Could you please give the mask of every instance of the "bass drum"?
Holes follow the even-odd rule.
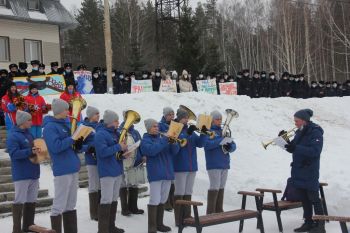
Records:
[[[127,158],[123,159],[123,166],[125,172],[131,168],[133,168],[136,161],[137,150],[133,150]],[[127,146],[129,146],[135,144],[135,141],[130,133],[127,133],[126,138],[126,142]]]
[[[125,171],[125,182],[128,187],[131,186],[136,186],[140,184],[145,184],[148,182],[147,177],[147,170],[145,165],[143,164],[140,165],[129,169]]]

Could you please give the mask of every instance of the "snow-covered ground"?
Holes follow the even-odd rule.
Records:
[[[293,114],[298,110],[304,108],[311,108],[314,112],[313,121],[321,125],[325,132],[324,137],[324,146],[321,161],[321,176],[320,181],[328,182],[329,186],[324,189],[330,215],[350,215],[350,204],[349,195],[350,191],[349,172],[349,166],[350,162],[348,145],[350,137],[350,97],[298,100],[289,98],[269,99],[252,99],[242,96],[219,96],[196,93],[183,94],[161,93],[145,93],[132,95],[85,95],[88,104],[99,108],[102,114],[105,109],[114,109],[121,117],[123,109],[131,109],[140,113],[142,119],[153,118],[160,121],[163,106],[171,106],[176,110],[180,104],[187,106],[197,114],[202,113],[209,113],[215,109],[220,111],[224,114],[225,109],[232,108],[239,112],[239,118],[232,121],[231,126],[233,136],[237,144],[237,149],[231,156],[231,168],[225,193],[225,210],[240,208],[241,197],[236,193],[240,190],[252,191],[259,187],[272,188],[283,190],[290,172],[291,155],[277,147],[271,147],[266,150],[261,146],[261,142],[274,138],[280,130],[293,128]],[[197,174],[193,199],[204,202],[204,206],[200,208],[201,213],[205,212],[206,196],[208,185],[208,179],[205,167],[204,150],[198,149],[198,156],[199,170]],[[79,226],[79,232],[86,233],[97,232],[97,223],[89,220],[87,189],[80,189],[77,204]],[[139,233],[147,233],[147,215],[128,217],[123,217],[118,212],[117,225],[124,228],[126,232]],[[293,232],[293,229],[302,223],[302,209],[282,212],[283,225],[286,233]],[[265,211],[263,215],[266,232],[271,233],[278,232],[276,218],[274,213]],[[52,175],[49,167],[42,167],[41,188],[49,188],[51,197],[53,193]],[[222,225],[205,228],[202,232],[233,232],[238,231],[238,223],[231,223]],[[36,216],[36,223],[49,226],[49,212]],[[11,232],[11,218],[0,219],[2,228],[1,232]],[[255,220],[246,221],[244,232],[250,233],[257,232]],[[173,233],[178,230],[174,227],[173,214],[166,212],[165,223],[173,227]],[[340,232],[339,224],[330,222],[325,228],[330,232]],[[146,210],[148,198],[141,198],[138,205]],[[143,134],[145,130],[142,120],[136,127]],[[196,232],[191,228],[186,228],[184,232]],[[250,202],[248,207],[255,208],[254,202]],[[50,102],[55,97],[51,96],[46,98]],[[270,194],[264,199],[271,199]]]

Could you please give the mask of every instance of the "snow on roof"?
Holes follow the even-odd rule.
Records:
[[[14,15],[12,10],[7,8],[3,6],[0,6],[0,15],[8,15],[13,16]]]
[[[45,20],[47,21],[48,19],[46,15],[38,11],[30,11],[28,12],[30,17],[30,18],[34,19]]]
[[[0,12],[0,18],[13,19],[23,21],[28,21],[48,23],[61,25],[63,27],[71,27],[77,24],[77,22],[73,16],[70,13],[59,1],[55,0],[40,0],[40,7],[39,11],[29,11],[27,6],[26,1],[20,0],[7,0],[7,4],[6,7],[1,7]]]

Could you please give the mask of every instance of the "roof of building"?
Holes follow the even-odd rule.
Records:
[[[77,23],[75,19],[65,7],[61,4],[59,0],[40,0],[40,5],[39,10],[29,10],[27,4],[27,0],[6,0],[6,6],[0,6],[0,18],[31,22],[50,24],[60,25],[64,28],[70,27],[74,27]]]

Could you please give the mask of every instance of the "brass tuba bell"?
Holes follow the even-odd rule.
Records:
[[[82,110],[86,108],[87,104],[85,100],[81,97],[76,97],[70,100],[69,104],[72,109],[72,115],[70,116],[72,120],[71,123],[71,134],[72,136],[77,128],[77,119],[78,119],[80,114]]]
[[[125,120],[123,128],[121,129],[121,133],[119,139],[119,143],[123,142],[126,139],[127,133],[130,127],[134,124],[135,124],[139,123],[141,119],[140,115],[136,111],[130,110],[129,110],[125,112]],[[116,155],[117,159],[121,159],[123,152],[118,152]]]

